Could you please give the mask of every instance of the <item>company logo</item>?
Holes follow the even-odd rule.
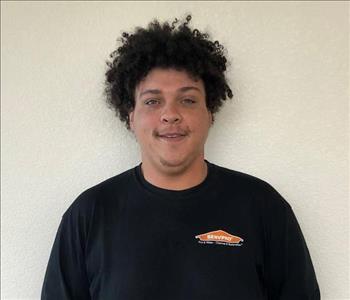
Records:
[[[242,245],[244,240],[241,238],[237,236],[232,235],[222,230],[217,230],[195,236],[196,239],[198,239],[198,242],[202,244],[217,244],[229,246],[240,246]]]

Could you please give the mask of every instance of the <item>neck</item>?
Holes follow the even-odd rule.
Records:
[[[157,187],[165,189],[174,190],[182,190],[190,188],[195,186],[203,182],[207,175],[207,165],[203,158],[187,167],[183,167],[182,169],[172,170],[164,170],[160,171],[152,167],[152,165],[146,162],[142,162],[141,169],[144,177],[146,181]]]

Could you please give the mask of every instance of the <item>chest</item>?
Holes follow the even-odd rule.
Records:
[[[239,207],[229,203],[225,205],[214,205],[214,199],[201,206],[178,208],[167,206],[161,209],[153,207],[147,203],[143,205],[125,205],[123,210],[115,214],[107,210],[96,219],[87,250],[87,269],[91,284],[91,293],[94,299],[215,299],[232,299],[232,295],[238,295],[238,299],[262,299],[263,271],[263,230],[259,214],[253,211],[250,206]]]

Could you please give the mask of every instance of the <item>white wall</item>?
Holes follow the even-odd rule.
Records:
[[[136,25],[144,26],[155,17],[166,20],[184,16],[186,12],[192,12],[194,25],[209,32],[226,46],[232,63],[229,74],[235,93],[234,100],[226,104],[218,115],[207,145],[207,158],[212,162],[257,176],[271,183],[291,204],[298,218],[311,252],[323,299],[349,299],[349,233],[348,162],[348,76],[349,4],[345,2],[70,2],[5,2],[1,1],[1,98],[2,152],[1,187],[2,199],[1,242],[2,299],[38,299],[51,247],[62,214],[79,193],[85,189],[138,163],[138,150],[134,140],[105,105],[102,92],[106,59],[115,46],[122,30],[132,30]]]

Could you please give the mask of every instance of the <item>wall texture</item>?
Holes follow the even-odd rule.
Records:
[[[155,17],[166,21],[192,12],[194,26],[207,31],[226,46],[231,63],[229,75],[236,97],[224,106],[211,130],[207,146],[207,158],[215,163],[260,177],[273,185],[291,204],[299,220],[311,253],[322,293],[323,299],[349,299],[349,189],[348,112],[349,2],[102,2],[7,2],[1,1],[1,115],[2,145],[1,194],[2,198],[1,227],[1,243],[2,299],[38,299],[51,247],[62,214],[81,191],[139,163],[138,149],[133,137],[128,133],[105,105],[102,92],[106,59],[115,46],[122,30],[132,30],[136,25],[144,26]]]

